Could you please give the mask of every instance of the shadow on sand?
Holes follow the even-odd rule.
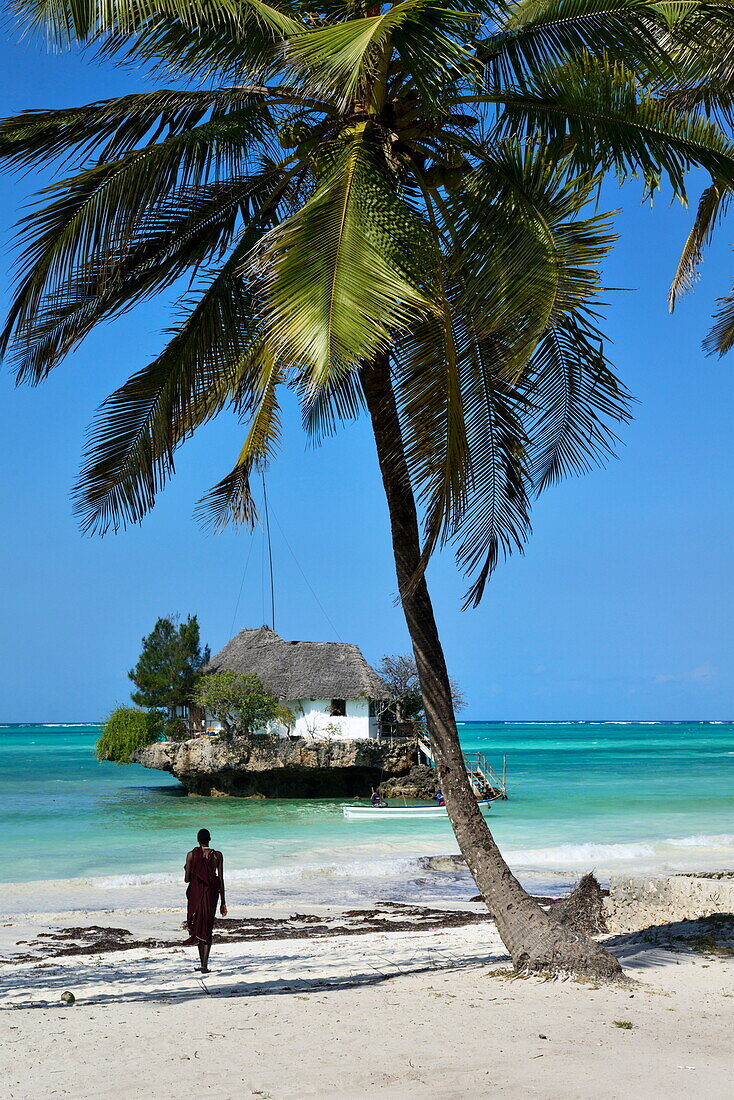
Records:
[[[717,914],[710,917],[673,922],[666,924],[649,926],[639,931],[613,935],[605,944],[617,957],[624,967],[635,969],[647,969],[676,964],[675,955],[680,953],[722,956],[734,956],[734,914]]]
[[[70,989],[79,1003],[86,1006],[151,1001],[183,1001],[204,996],[243,997],[351,989],[376,985],[400,975],[456,971],[509,960],[506,956],[496,955],[490,958],[486,952],[455,957],[438,948],[425,947],[411,959],[401,958],[399,962],[373,954],[366,967],[364,958],[359,960],[358,968],[348,974],[336,971],[329,959],[294,960],[292,955],[276,954],[249,959],[239,956],[212,960],[212,972],[205,976],[196,974],[193,955],[187,958],[182,949],[167,950],[165,954],[131,959],[120,956],[104,961],[98,957],[77,958],[72,965],[46,962],[27,968],[4,968],[0,973],[0,1001],[5,1009],[57,1007],[64,1012],[69,1007],[59,1001],[62,993]],[[254,974],[264,972],[270,976],[256,978]]]

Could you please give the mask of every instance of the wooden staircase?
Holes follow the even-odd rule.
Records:
[[[503,756],[503,763],[501,775],[492,767],[486,755],[478,751],[462,753],[470,783],[477,798],[492,797],[507,800],[506,767],[506,756]],[[423,731],[418,733],[417,742],[419,757],[422,757],[429,766],[435,766],[435,760],[427,733]]]

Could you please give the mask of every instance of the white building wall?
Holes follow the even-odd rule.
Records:
[[[293,713],[296,720],[294,726],[289,730],[278,724],[274,724],[267,730],[257,731],[261,733],[277,733],[283,737],[290,736],[308,738],[342,740],[377,738],[379,734],[379,726],[376,718],[371,718],[369,714],[369,700],[364,699],[346,700],[346,716],[332,716],[328,711],[331,705],[331,700],[320,699],[316,700],[304,699],[284,703]],[[222,728],[217,720],[208,715],[206,726],[208,731],[215,732]]]
[[[332,700],[320,699],[316,700],[303,699],[286,703],[296,716],[296,724],[290,732],[292,736],[340,740],[361,739],[377,735],[371,729],[371,721],[369,717],[369,703],[367,699],[346,700],[346,716],[334,716],[328,713]]]

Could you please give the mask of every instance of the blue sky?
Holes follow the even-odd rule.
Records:
[[[734,360],[705,358],[700,347],[716,297],[726,292],[734,272],[730,222],[706,257],[701,284],[671,318],[666,311],[666,290],[691,214],[662,200],[643,207],[637,190],[611,188],[607,205],[623,207],[620,241],[607,266],[606,285],[629,289],[609,294],[608,329],[619,374],[638,399],[635,421],[624,430],[619,455],[606,469],[554,488],[537,504],[528,552],[500,567],[479,610],[461,612],[462,582],[449,555],[433,562],[430,581],[449,666],[468,697],[467,719],[729,719],[734,717],[733,590]],[[194,503],[233,463],[243,430],[231,420],[220,419],[181,451],[176,477],[142,527],[98,540],[79,535],[69,502],[87,427],[102,398],[158,350],[170,316],[165,303],[152,303],[97,333],[40,389],[16,389],[6,367],[0,374],[1,515],[0,564],[4,597],[0,603],[1,722],[96,720],[128,695],[126,672],[159,613],[198,613],[204,638],[216,649],[238,628],[260,625],[268,616],[261,533],[203,534],[191,516]],[[385,507],[367,424],[353,424],[316,450],[307,444],[291,410],[282,457],[269,474],[276,584],[276,629],[286,638],[355,641],[371,661],[410,648],[395,591]],[[17,43],[6,29],[0,38],[0,115],[26,108],[70,105],[141,88],[142,77]],[[8,300],[12,224],[35,184],[30,177],[0,176],[3,305]]]

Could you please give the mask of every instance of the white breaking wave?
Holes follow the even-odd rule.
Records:
[[[423,866],[419,858],[405,857],[392,859],[322,864],[307,864],[291,867],[256,867],[244,869],[226,869],[226,882],[250,882],[258,886],[278,885],[303,880],[319,878],[368,878],[399,877],[419,871]],[[74,886],[85,886],[103,890],[114,890],[161,885],[180,885],[182,881],[182,872],[152,872],[137,874],[133,873],[66,880],[52,880],[42,885],[56,884],[63,881]],[[38,886],[43,884],[37,882],[26,884]]]
[[[540,865],[561,867],[568,864],[582,863],[591,865],[602,862],[627,860],[655,856],[653,843],[607,844],[585,843],[581,844],[567,844],[545,849],[508,850],[504,854],[510,863],[529,867]]]
[[[734,834],[708,835],[700,834],[677,839],[670,839],[664,842],[675,847],[688,848],[726,848],[734,846]]]
[[[541,849],[506,850],[505,855],[511,864],[530,868],[536,866],[554,866],[560,868],[570,865],[582,864],[592,866],[603,866],[607,864],[643,859],[669,862],[675,854],[668,849],[697,849],[701,852],[724,853],[729,861],[734,860],[734,834],[708,835],[700,834],[679,838],[670,838],[622,843],[595,843],[567,844]]]
[[[459,867],[454,875],[429,875],[420,858],[392,858],[385,859],[274,868],[227,869],[226,877],[230,904],[263,905],[303,902],[307,904],[372,904],[377,898],[415,901],[422,895],[429,901],[444,889],[451,897],[458,888],[460,897],[466,897],[470,882],[468,871]],[[48,880],[6,885],[7,915],[139,910],[150,910],[182,906],[184,886],[181,872],[129,874],[59,880]]]
[[[37,728],[49,728],[53,729],[62,728],[96,728],[102,723],[40,723]]]

